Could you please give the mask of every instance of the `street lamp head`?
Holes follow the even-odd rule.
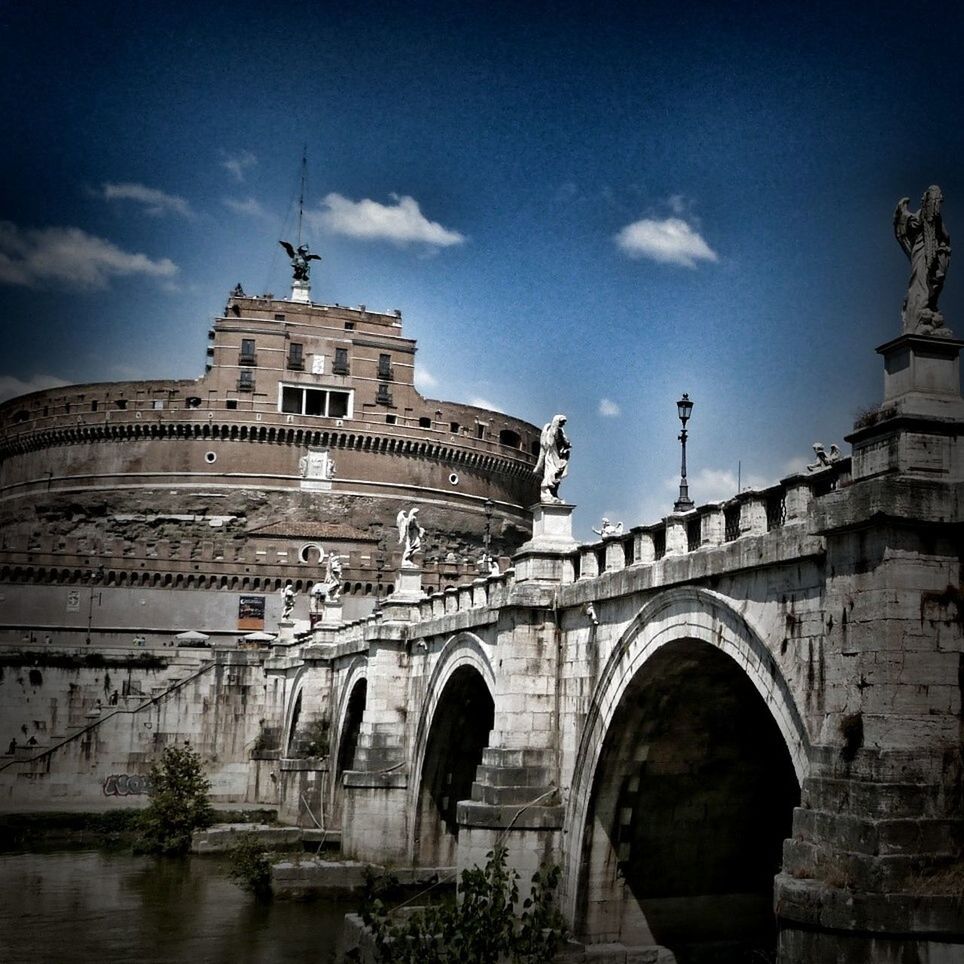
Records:
[[[677,402],[678,410],[678,415],[684,426],[690,417],[694,404],[689,398],[688,394],[684,393],[681,399]]]

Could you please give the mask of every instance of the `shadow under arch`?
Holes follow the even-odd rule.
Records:
[[[441,651],[426,686],[426,694],[415,732],[412,775],[409,786],[409,807],[412,814],[409,848],[413,864],[421,866],[455,866],[458,834],[456,804],[470,796],[471,788],[494,722],[495,675],[481,640],[472,634],[462,632],[448,640]]]
[[[590,940],[616,940],[644,944],[677,939],[686,914],[705,921],[727,901],[707,901],[697,912],[695,898],[707,894],[718,897],[731,879],[752,891],[756,914],[762,887],[764,914],[799,790],[809,766],[809,737],[784,676],[760,637],[724,597],[703,588],[683,587],[662,593],[645,605],[617,642],[596,685],[578,747],[565,821],[564,905],[576,932]],[[723,913],[723,924],[744,910],[735,893]],[[751,836],[744,857],[741,834]]]
[[[333,739],[329,757],[330,779],[329,810],[328,824],[337,830],[342,824],[342,812],[344,801],[343,778],[345,771],[352,769],[367,701],[367,660],[358,656],[351,665],[334,716],[335,725],[331,728]]]

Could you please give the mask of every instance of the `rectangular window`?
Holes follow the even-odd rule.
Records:
[[[349,408],[349,403],[350,395],[346,392],[329,392],[329,406],[328,413],[330,417],[339,418],[347,417]]]
[[[280,411],[284,413],[317,417],[345,418],[349,416],[351,392],[290,386],[282,386],[280,405]]]
[[[333,366],[333,373],[346,375],[349,374],[348,350],[345,348],[336,348]]]
[[[152,408],[155,410],[160,410],[164,409],[165,405],[164,400],[160,399],[154,399],[152,402]]]
[[[382,379],[392,379],[391,360],[391,356],[388,354],[380,354],[378,364],[378,377]]]
[[[238,407],[238,399],[226,399],[226,408],[230,410],[236,410]]]
[[[486,426],[481,423],[477,423],[476,427],[477,437],[479,439],[484,439]]]
[[[292,370],[303,370],[304,366],[303,349],[303,345],[299,343],[290,343],[289,347],[287,363],[287,367]]]
[[[91,410],[92,412],[96,412],[98,408],[98,401],[96,400],[92,400],[91,403]]]
[[[460,429],[459,423],[453,420],[450,424],[450,431],[454,434],[458,434]]]
[[[379,383],[376,398],[376,402],[380,404],[392,404],[392,399],[387,383]]]
[[[326,412],[327,392],[319,390],[313,390],[309,389],[304,391],[305,397],[304,414],[311,416],[324,416]]]
[[[351,331],[355,329],[355,323],[352,321],[345,321],[344,325],[345,331]]]
[[[243,363],[249,359],[252,364],[255,357],[255,339],[244,339],[241,342],[241,348],[240,355]]]
[[[253,373],[249,370],[241,370],[239,377],[238,386],[238,391],[253,391],[254,387],[254,382]]]
[[[303,389],[284,386],[282,389],[281,412],[289,414],[302,414],[303,396]]]

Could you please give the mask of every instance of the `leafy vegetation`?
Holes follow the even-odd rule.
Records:
[[[270,879],[271,881],[270,864],[254,834],[246,833],[241,835],[230,852],[230,864],[229,875],[241,888],[261,899],[268,899],[271,895]]]
[[[330,748],[330,722],[328,718],[322,717],[311,721],[304,726],[302,730],[297,733],[294,750],[297,757],[304,758],[324,757],[328,755]]]
[[[488,853],[485,867],[462,871],[458,904],[423,907],[406,915],[391,916],[379,895],[378,887],[370,887],[361,915],[373,938],[376,961],[382,964],[492,964],[510,960],[515,964],[549,964],[564,939],[564,923],[554,904],[554,894],[561,874],[558,867],[543,868],[533,876],[531,896],[522,901],[521,912],[517,914],[519,874],[506,868],[506,848],[498,847]]]
[[[141,845],[148,852],[173,855],[186,853],[190,847],[192,833],[214,823],[214,812],[208,799],[210,783],[204,776],[199,755],[186,742],[180,746],[171,744],[165,748],[160,759],[153,764],[150,771],[150,801],[141,818]]]

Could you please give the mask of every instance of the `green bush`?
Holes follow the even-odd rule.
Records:
[[[505,960],[518,964],[549,964],[566,935],[563,920],[554,905],[554,893],[560,877],[559,867],[543,868],[532,877],[532,895],[522,903],[521,913],[516,913],[518,902],[518,874],[506,868],[506,848],[497,847],[488,853],[486,867],[463,871],[457,904],[426,907],[392,920],[376,890],[370,887],[361,915],[374,940],[376,960],[381,964],[490,964]]]
[[[141,817],[141,845],[147,852],[162,854],[183,854],[189,850],[193,831],[210,826],[214,821],[214,813],[208,799],[210,783],[204,776],[199,755],[185,742],[182,746],[170,745],[165,748],[159,761],[152,764],[150,772],[150,802]]]
[[[268,899],[271,895],[270,878],[271,880],[270,863],[258,843],[255,834],[246,833],[241,835],[230,851],[230,864],[229,875],[241,888],[261,899]]]

